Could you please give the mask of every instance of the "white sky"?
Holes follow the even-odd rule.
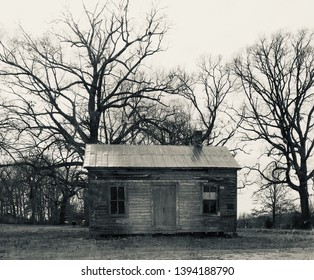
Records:
[[[172,67],[179,65],[189,68],[193,66],[200,55],[205,54],[217,55],[221,54],[228,59],[236,52],[255,41],[259,35],[272,33],[281,29],[293,31],[303,28],[314,28],[313,18],[314,0],[192,0],[130,0],[132,9],[137,10],[148,10],[152,2],[159,3],[172,26],[172,30],[169,34],[165,43],[169,47],[166,53],[157,59],[161,66]],[[81,2],[86,3],[87,7],[91,7],[98,2],[105,2],[103,0],[0,0],[1,5],[0,16],[0,25],[6,30],[11,30],[20,22],[25,29],[34,33],[42,32],[48,28],[47,24],[50,20],[59,16],[63,8],[68,5],[75,14],[81,14]]]
[[[164,8],[163,12],[167,15],[168,20],[172,27],[165,42],[168,47],[167,51],[158,57],[154,62],[160,67],[170,68],[179,65],[191,70],[199,56],[205,54],[216,55],[221,54],[227,59],[243,48],[257,40],[259,35],[269,35],[279,30],[294,31],[303,28],[313,29],[314,25],[313,15],[314,5],[314,0],[192,0],[160,0],[153,3],[159,3],[159,7]],[[79,16],[82,12],[82,2],[86,3],[87,7],[92,7],[97,1],[101,3],[105,0],[0,0],[0,31],[12,33],[19,22],[27,31],[36,34],[43,32],[49,28],[48,24],[50,20],[59,17],[64,7],[68,6],[73,13]],[[248,189],[240,193],[239,198],[238,212],[248,211],[251,207],[249,199],[251,193]],[[132,9],[137,12],[150,9],[152,1],[148,0],[130,0]]]

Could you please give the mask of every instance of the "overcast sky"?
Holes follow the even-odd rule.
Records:
[[[163,66],[172,67],[179,65],[189,68],[193,66],[200,55],[204,54],[219,55],[229,58],[241,49],[255,41],[259,35],[267,35],[282,29],[292,31],[302,28],[313,28],[314,24],[313,18],[314,0],[192,0],[161,0],[157,1],[143,0],[130,0],[132,9],[137,10],[147,10],[152,3],[158,3],[167,16],[172,28],[165,43],[169,48],[165,54],[158,58],[158,62]],[[6,30],[12,31],[19,22],[29,31],[36,33],[42,32],[48,28],[47,24],[50,20],[59,16],[63,8],[67,6],[78,16],[82,11],[82,2],[86,3],[87,7],[91,7],[98,2],[103,2],[103,0],[14,0],[1,0],[0,21],[0,26]]]
[[[294,32],[302,28],[313,29],[314,25],[313,15],[314,5],[314,0],[192,0],[162,0],[158,1],[142,0],[130,0],[131,6],[134,12],[148,10],[152,3],[157,3],[166,15],[172,28],[165,42],[169,49],[155,61],[158,66],[170,68],[179,65],[192,70],[196,61],[202,54],[221,55],[228,59],[243,48],[253,43],[262,35],[269,35],[280,30],[290,31]],[[98,2],[105,2],[101,0],[7,0],[1,0],[0,23],[1,32],[13,33],[19,22],[29,33],[40,34],[49,28],[48,23],[61,15],[62,10],[67,6],[76,15],[80,15],[82,11],[82,2],[86,3],[87,7],[92,7]],[[239,212],[247,211],[251,206],[247,199],[251,192],[247,190],[244,195],[240,192],[239,201]]]

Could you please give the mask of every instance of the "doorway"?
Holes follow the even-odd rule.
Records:
[[[152,195],[153,193],[153,225],[157,227],[162,227],[166,226],[168,227],[176,225],[176,185],[160,185],[155,187],[154,185]]]

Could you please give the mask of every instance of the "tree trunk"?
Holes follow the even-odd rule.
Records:
[[[0,215],[3,216],[4,212],[4,198],[3,200],[1,195],[0,204]]]
[[[301,228],[306,229],[311,229],[312,227],[311,220],[311,216],[309,206],[309,195],[307,189],[307,183],[306,181],[302,183],[301,183],[299,192],[301,208]]]
[[[84,225],[87,226],[89,225],[89,205],[88,194],[88,190],[86,187],[83,192],[84,208]]]
[[[273,192],[272,196],[273,194],[272,210],[272,228],[276,228],[277,224],[276,226],[276,220],[277,204],[277,197],[278,193],[275,185],[273,191]]]
[[[60,218],[60,214],[58,210],[58,201],[54,201],[53,204],[51,212],[52,214],[51,221],[53,225],[54,223],[54,225],[59,223]]]
[[[272,211],[272,219],[273,225],[272,223],[272,228],[276,228],[277,227],[276,222],[276,207],[274,204]]]
[[[60,224],[65,224],[66,208],[68,200],[68,198],[67,197],[63,197],[61,201],[60,208],[59,223]]]
[[[35,212],[36,211],[35,206],[35,201],[34,188],[32,182],[30,182],[31,186],[30,187],[30,195],[31,211],[31,224],[35,224],[36,223]]]
[[[94,109],[95,111],[95,100],[91,97],[90,96],[89,104],[90,112],[92,109],[92,113],[90,113],[90,135],[89,144],[97,144],[98,142],[100,118],[100,113],[96,111],[95,113]]]
[[[90,133],[90,137],[89,144],[97,144],[98,142],[98,126],[94,125],[92,127],[91,125]]]

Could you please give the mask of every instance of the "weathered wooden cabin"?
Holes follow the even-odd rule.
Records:
[[[156,146],[112,145],[91,144],[86,146],[84,166],[88,171],[89,177],[89,218],[90,234],[95,235],[109,235],[155,233],[211,232],[235,232],[237,216],[237,172],[239,166],[226,147],[176,146]]]

